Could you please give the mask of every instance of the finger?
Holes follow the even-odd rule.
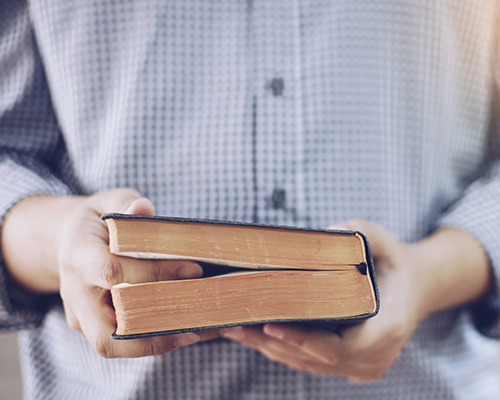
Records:
[[[111,338],[111,334],[116,330],[116,322],[114,310],[110,304],[109,293],[99,288],[93,288],[93,289],[81,292],[80,296],[84,301],[79,302],[76,310],[78,315],[80,315],[80,323],[82,332],[97,353],[105,358],[132,357],[139,357],[163,354],[179,347],[187,346],[195,343],[199,341],[208,340],[217,336],[217,332],[186,333],[174,335],[156,336],[145,338],[126,340],[118,340]],[[90,306],[83,306],[86,304]]]
[[[193,279],[203,277],[203,269],[199,264],[193,261],[185,260],[144,260],[128,259],[123,257],[111,256],[117,258],[123,273],[123,282],[130,283],[141,283],[163,281],[185,279]]]
[[[370,221],[362,219],[355,219],[345,222],[344,225],[349,229],[359,231],[365,234],[370,244],[373,257],[376,258],[383,257],[391,252],[392,249],[396,248],[398,244],[400,244],[399,240],[386,229]]]
[[[341,338],[331,332],[312,329],[308,329],[303,326],[294,326],[286,324],[268,324],[263,327],[263,332],[268,335],[272,332],[272,336],[276,335],[282,339],[278,346],[270,341],[259,349],[275,359],[279,359],[296,368],[307,371],[312,368],[315,373],[325,373],[338,375],[346,377],[355,382],[364,382],[370,380],[378,379],[383,376],[393,361],[392,357],[387,357],[386,351],[377,351],[370,338],[365,337],[370,330],[360,326],[354,327],[347,330],[345,336]],[[292,357],[302,353],[301,357]],[[303,356],[308,353],[311,357]]]
[[[387,365],[379,365],[364,361],[354,362],[350,361],[337,363],[333,364],[309,357],[300,356],[294,349],[280,346],[275,346],[270,342],[254,348],[269,359],[286,365],[299,371],[308,372],[318,374],[326,374],[346,377],[353,382],[360,383],[381,378],[385,373],[387,369]]]
[[[151,209],[152,207],[154,215],[154,207],[150,201],[140,195],[140,193],[133,189],[127,188],[120,188],[118,189],[112,189],[102,193],[98,196],[94,196],[89,199],[91,206],[100,214],[115,212],[137,214],[144,211],[148,214],[145,215],[150,215]],[[137,200],[137,204],[133,205]]]
[[[263,332],[270,337],[276,338],[286,343],[297,351],[306,353],[317,359],[333,365],[353,363],[359,358],[366,359],[368,354],[373,350],[374,344],[372,338],[381,329],[375,324],[369,326],[365,323],[345,329],[342,337],[331,331],[316,328],[298,324],[266,324],[263,328]]]
[[[80,310],[80,314],[82,318],[82,329],[84,335],[97,353],[104,358],[131,357],[140,357],[140,356],[161,354],[173,350],[179,345],[174,342],[178,338],[173,336],[167,336],[158,338],[145,338],[128,341],[116,340],[111,339],[111,334],[116,330],[116,324],[114,311],[107,302],[98,301],[90,294],[89,301],[95,303],[94,310],[86,309]],[[183,339],[187,341],[179,343],[188,345],[188,339]],[[192,337],[193,343],[198,338]]]
[[[63,305],[66,321],[69,327],[82,333],[81,325],[80,324],[75,314],[69,305],[63,300]]]
[[[130,205],[126,211],[127,214],[140,215],[155,215],[155,209],[153,204],[149,199],[142,197],[133,201]]]
[[[221,330],[224,337],[246,345],[259,351],[271,354],[281,354],[281,357],[273,357],[272,360],[275,361],[283,362],[291,356],[296,359],[310,358],[309,355],[303,355],[294,348],[281,340],[270,337],[263,333],[261,326],[253,326],[248,327],[243,327],[224,329]]]
[[[264,355],[269,359],[273,361],[285,364],[295,369],[302,371],[318,373],[329,373],[331,374],[335,372],[334,365],[321,359],[316,358],[307,353],[303,352],[281,340],[270,337],[264,334],[261,327],[246,327],[242,329],[232,330],[225,330],[223,336],[239,342],[258,351]]]
[[[147,199],[141,196],[137,191],[130,189],[113,189],[95,196],[91,196],[84,202],[82,206],[78,207],[73,214],[72,222],[78,224],[80,230],[68,230],[68,235],[77,236],[72,239],[80,239],[78,236],[86,235],[88,240],[93,240],[97,243],[103,243],[107,245],[109,242],[109,234],[107,225],[101,218],[102,214],[114,212],[130,213],[137,214],[154,215],[154,205]],[[73,225],[68,222],[70,228]],[[72,240],[66,240],[68,243]]]
[[[298,356],[289,350],[286,350],[272,346],[264,346],[258,349],[257,350],[268,359],[272,361],[284,364],[298,371],[319,374],[340,375],[340,374],[336,367],[313,359]]]
[[[234,329],[223,330],[223,336],[247,345],[260,351],[265,350],[270,353],[282,354],[281,362],[285,359],[293,359],[305,361],[325,363],[333,365],[331,361],[306,351],[302,348],[298,348],[297,346],[282,339],[273,337],[264,333],[263,328],[259,326],[257,327],[246,327],[239,329]]]
[[[302,371],[323,374],[337,375],[346,377],[355,382],[362,382],[377,379],[383,376],[390,364],[386,362],[372,361],[367,355],[368,351],[362,351],[361,357],[340,357],[333,362],[317,355],[312,356],[310,352],[305,352],[303,348],[297,346],[298,343],[294,343],[287,342],[282,339],[275,339],[266,335],[263,329],[244,327],[246,328],[235,330],[231,329],[223,330],[223,336],[237,341],[257,350],[271,360],[285,364],[297,370]]]
[[[286,343],[297,351],[298,350],[326,363],[333,365],[337,364],[339,360],[340,347],[344,345],[342,339],[335,333],[325,330],[308,327],[304,325],[294,324],[266,324],[263,328],[263,333],[268,336],[279,340]]]
[[[88,246],[82,247],[76,252],[72,253],[71,259],[66,263],[68,268],[73,270],[80,271],[78,275],[83,276],[84,282],[91,286],[96,285],[109,290],[112,286],[122,283],[140,283],[161,281],[183,279],[192,279],[201,277],[203,274],[203,270],[196,262],[185,260],[143,260],[127,257],[122,257],[110,254],[106,245],[102,244],[98,246],[94,245],[91,249],[87,249]],[[85,270],[85,275],[80,272]]]

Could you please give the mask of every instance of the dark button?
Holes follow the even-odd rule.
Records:
[[[273,192],[271,199],[272,207],[274,209],[284,209],[286,204],[286,191],[283,189],[274,189]]]
[[[284,79],[282,78],[274,78],[272,81],[270,86],[272,90],[274,96],[281,96],[283,95],[284,87]]]

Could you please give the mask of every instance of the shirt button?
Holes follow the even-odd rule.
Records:
[[[283,95],[284,87],[284,79],[282,78],[273,78],[272,83],[271,81],[270,87],[272,90],[274,96],[281,96]]]
[[[272,209],[284,209],[286,204],[286,191],[283,189],[274,189],[271,198]]]

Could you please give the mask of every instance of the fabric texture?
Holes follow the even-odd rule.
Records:
[[[153,201],[159,215],[266,223],[320,228],[356,217],[378,222],[406,242],[417,241],[441,226],[456,226],[472,234],[487,250],[495,276],[500,280],[500,135],[497,121],[498,59],[497,0],[342,0],[124,1],[34,0],[29,2],[5,0],[0,5],[0,213],[3,217],[20,198],[39,193],[86,195],[117,187],[132,187]],[[472,309],[467,306],[432,315],[422,323],[384,379],[358,386],[341,378],[296,372],[236,343],[221,339],[184,348],[158,357],[106,360],[96,355],[80,334],[68,327],[59,301],[32,298],[7,287],[3,269],[0,275],[0,327],[4,330],[24,329],[20,337],[26,399],[34,399],[442,399],[497,399],[500,394],[498,344],[487,336],[500,337],[498,296],[492,296]]]

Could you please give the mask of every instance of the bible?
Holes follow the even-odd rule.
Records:
[[[199,262],[205,273],[202,278],[134,284],[123,283],[112,288],[111,294],[117,320],[117,328],[113,336],[116,340],[270,322],[300,322],[312,324],[334,324],[362,320],[378,313],[379,297],[369,244],[362,232],[302,228],[209,220],[115,214],[101,216],[108,225],[110,252],[116,255],[147,259],[193,260]]]

